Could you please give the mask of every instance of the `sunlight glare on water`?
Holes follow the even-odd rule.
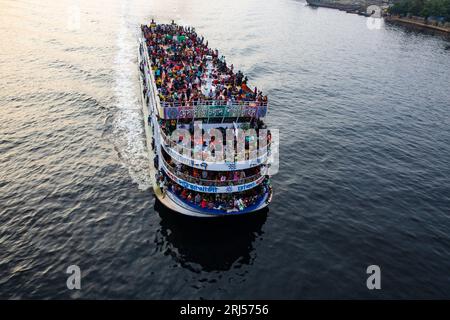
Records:
[[[307,7],[303,1],[285,0],[202,0],[76,1],[0,0],[0,164],[0,298],[165,298],[220,299],[321,298],[449,298],[450,232],[450,103],[450,53],[446,39],[387,24],[373,31],[367,27],[367,18],[335,10]],[[137,61],[137,41],[140,25],[153,19],[167,23],[172,20],[192,26],[237,69],[249,76],[249,83],[269,95],[268,126],[280,130],[280,171],[273,178],[274,196],[268,212],[239,221],[204,222],[185,220],[166,211],[154,200],[144,135]],[[383,290],[374,293],[366,290],[366,267],[372,264],[381,265]],[[81,267],[83,289],[75,293],[66,289],[66,268],[73,263]]]

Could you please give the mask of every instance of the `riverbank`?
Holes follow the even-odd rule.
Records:
[[[450,34],[450,27],[446,27],[432,24],[409,18],[396,16],[386,16],[385,19],[386,22],[396,23],[399,24],[412,26],[424,29],[426,29],[438,31]]]
[[[316,0],[306,0],[306,1],[310,6],[317,7],[322,7],[336,9],[343,11],[347,11],[356,10],[362,9],[362,6],[358,4],[353,3],[350,1],[335,1],[331,2]]]
[[[368,3],[364,1],[360,2],[356,2],[352,0],[339,0],[335,1],[325,0],[306,0],[309,6],[316,7],[321,7],[335,9],[349,13],[356,14],[364,16],[371,16],[367,12]],[[382,3],[380,2],[374,1],[369,4],[382,5]]]
[[[316,7],[322,7],[329,8],[369,17],[372,15],[367,13],[367,7],[370,5],[379,5],[383,10],[381,14],[387,23],[394,23],[415,28],[426,31],[437,31],[445,34],[450,35],[450,27],[448,24],[439,24],[435,21],[431,21],[427,22],[424,18],[416,17],[409,18],[398,16],[393,16],[386,14],[387,10],[386,6],[381,4],[376,1],[366,2],[356,2],[352,0],[339,0],[335,1],[325,0],[306,0],[309,6]]]

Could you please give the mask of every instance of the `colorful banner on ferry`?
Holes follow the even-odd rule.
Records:
[[[236,105],[214,106],[209,106],[203,105],[192,107],[194,106],[180,107],[163,107],[164,115],[164,119],[180,119],[203,118],[219,118],[228,117],[232,118],[243,117],[252,117],[257,118],[264,117],[267,112],[267,106],[259,106],[253,105],[248,105],[242,106]]]
[[[240,192],[251,189],[262,183],[265,177],[266,176],[262,176],[256,180],[252,182],[240,185],[224,186],[219,187],[213,186],[204,186],[191,183],[179,178],[167,169],[163,162],[162,166],[166,174],[175,182],[181,186],[187,189],[200,192],[209,193],[229,193]]]

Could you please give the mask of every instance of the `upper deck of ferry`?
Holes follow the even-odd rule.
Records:
[[[253,118],[261,118],[266,115],[268,106],[268,97],[256,88],[251,89],[248,84],[248,78],[240,71],[235,72],[233,65],[228,65],[224,57],[219,55],[219,52],[208,47],[208,41],[197,34],[194,28],[180,26],[174,23],[170,24],[157,24],[153,21],[149,26],[141,25],[142,33],[148,50],[144,53],[151,65],[151,77],[154,83],[149,89],[153,92],[157,100],[158,115],[160,119],[184,119],[239,118],[243,121]]]

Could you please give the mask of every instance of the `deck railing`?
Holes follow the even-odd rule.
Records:
[[[188,182],[203,186],[214,186],[218,187],[227,186],[233,186],[246,184],[257,180],[263,176],[267,175],[268,171],[268,167],[261,167],[261,171],[258,173],[248,177],[242,178],[235,180],[235,179],[222,181],[218,180],[214,180],[204,179],[185,174],[185,173],[177,171],[177,169],[172,166],[163,158],[162,159],[165,167],[174,175]]]
[[[162,108],[179,107],[187,107],[206,106],[227,107],[225,106],[234,107],[268,107],[268,101],[253,101],[255,100],[250,101],[242,100],[238,101],[224,100],[208,100],[198,99],[200,100],[184,101],[179,101],[171,102],[161,101],[160,103]]]
[[[187,150],[187,153],[190,154],[189,158],[191,158],[194,154],[195,150],[189,147],[179,144],[172,140],[164,133],[162,129],[159,130],[159,131],[163,141],[166,146],[172,149],[176,147],[183,148],[183,150]],[[242,160],[245,161],[250,161],[255,160],[264,156],[265,155],[269,155],[271,143],[268,143],[267,146],[266,153],[262,155],[259,155],[259,149],[254,150],[253,152],[256,152],[256,156],[250,158],[250,154],[249,150],[245,149],[245,154],[246,158]],[[207,160],[205,156],[204,157],[203,152],[198,151],[196,151],[201,153],[201,159],[197,159],[200,160],[205,161]],[[224,152],[225,154],[225,149]]]

